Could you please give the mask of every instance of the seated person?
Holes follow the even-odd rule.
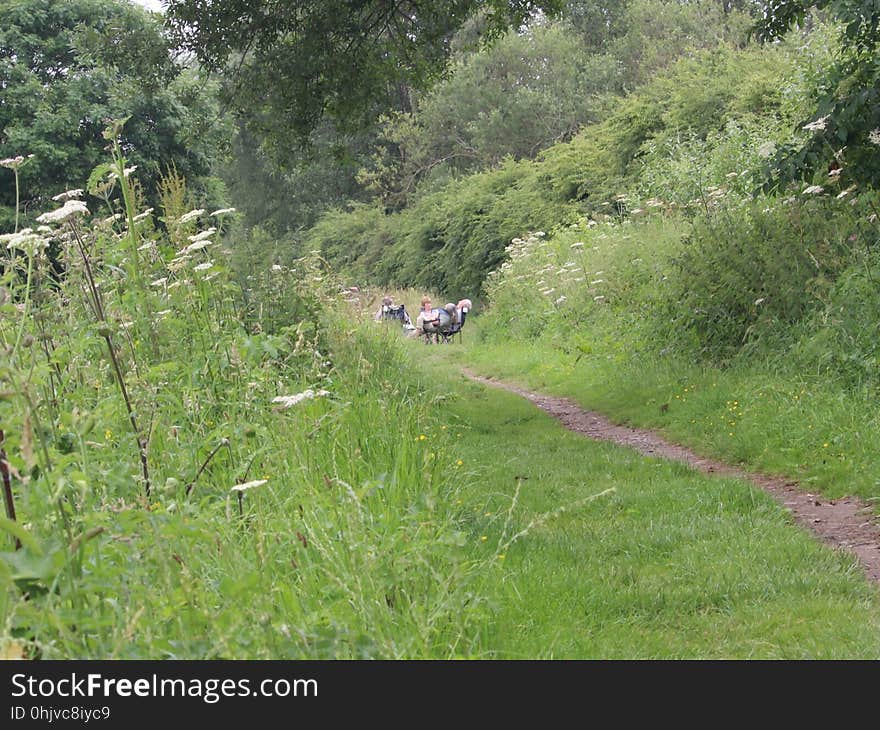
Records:
[[[374,318],[377,322],[383,319],[396,319],[401,321],[405,325],[412,326],[411,320],[403,304],[394,306],[392,297],[385,295]]]

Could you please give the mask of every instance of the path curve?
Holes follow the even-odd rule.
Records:
[[[539,394],[518,386],[479,375],[463,367],[462,373],[471,380],[515,393],[530,400],[540,408],[556,418],[568,429],[596,440],[607,441],[630,447],[645,455],[683,462],[704,473],[745,479],[769,493],[791,513],[795,520],[827,544],[854,554],[870,579],[880,583],[880,524],[867,503],[855,497],[828,500],[822,496],[808,492],[795,481],[781,477],[768,476],[746,471],[713,459],[703,457],[688,449],[665,440],[655,431],[616,425],[600,414],[583,409],[572,400]]]

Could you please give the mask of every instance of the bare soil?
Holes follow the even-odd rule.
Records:
[[[683,462],[704,473],[747,480],[770,494],[792,514],[796,522],[806,528],[825,543],[853,554],[873,581],[880,582],[880,524],[869,505],[855,497],[827,500],[821,495],[808,492],[795,481],[784,477],[757,474],[713,459],[700,456],[688,448],[667,441],[655,431],[617,425],[598,413],[585,410],[569,399],[548,396],[463,369],[464,375],[474,381],[515,393],[530,400],[540,408],[556,418],[568,429],[596,440],[607,441],[630,447],[645,455]]]

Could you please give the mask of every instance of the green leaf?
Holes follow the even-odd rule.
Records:
[[[0,528],[18,539],[21,544],[41,556],[43,551],[37,540],[32,536],[18,523],[6,517],[0,517]]]

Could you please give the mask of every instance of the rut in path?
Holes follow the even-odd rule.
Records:
[[[530,400],[540,408],[556,418],[568,429],[594,439],[628,446],[645,455],[681,461],[702,472],[747,480],[770,494],[792,514],[796,522],[805,527],[817,537],[831,546],[848,551],[856,557],[870,579],[880,583],[880,526],[870,507],[860,499],[853,497],[831,500],[808,492],[793,480],[753,473],[712,459],[702,457],[687,448],[666,441],[657,432],[616,425],[600,414],[585,410],[569,399],[547,396],[462,369],[465,376],[474,381],[515,393]]]

